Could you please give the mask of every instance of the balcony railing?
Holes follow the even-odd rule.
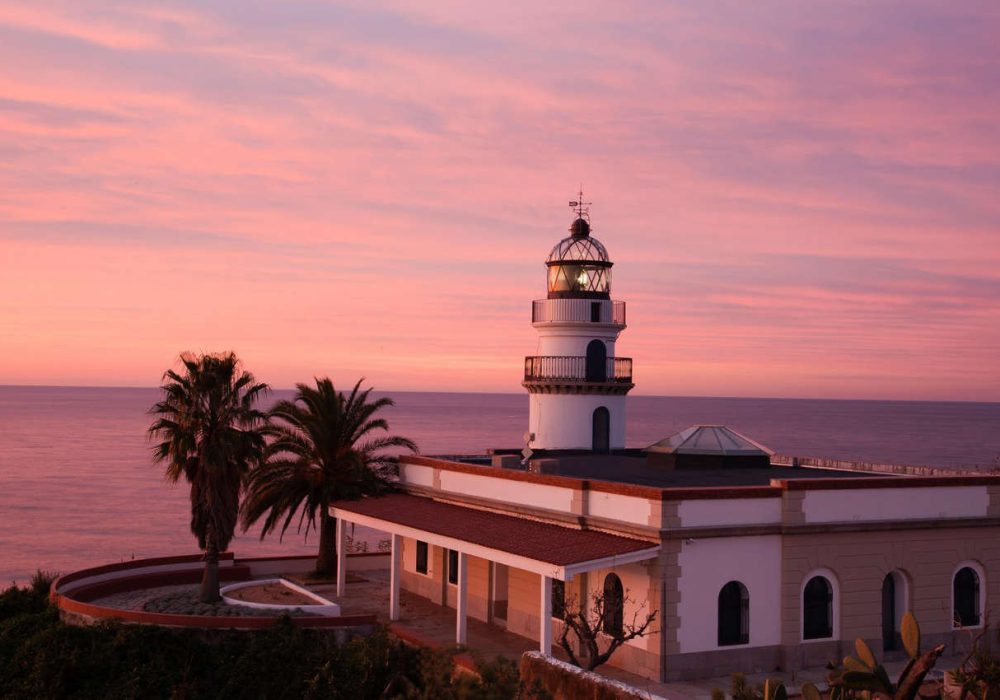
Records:
[[[565,321],[572,322],[583,322],[608,323],[625,326],[626,321],[626,306],[624,301],[605,301],[585,299],[542,299],[533,301],[532,310],[532,323]]]
[[[588,358],[583,356],[527,356],[525,360],[524,382],[545,381],[556,381],[610,383],[632,383],[632,358],[607,358],[604,362],[592,360],[588,364]]]

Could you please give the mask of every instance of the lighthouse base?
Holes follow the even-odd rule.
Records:
[[[551,394],[531,393],[529,397],[529,431],[535,435],[529,446],[535,450],[551,450],[562,449],[606,451],[625,448],[625,395],[591,394]]]

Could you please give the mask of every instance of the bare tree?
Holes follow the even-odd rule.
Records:
[[[630,640],[643,637],[655,632],[651,627],[657,615],[656,609],[645,613],[646,601],[635,607],[630,623],[622,619],[621,611],[635,602],[626,591],[620,602],[603,592],[596,592],[592,595],[591,604],[586,611],[575,598],[566,599],[560,618],[564,624],[558,643],[568,656],[570,662],[578,667],[592,670],[608,661],[617,649]],[[570,639],[570,633],[575,637],[575,646]],[[574,645],[579,651],[579,656],[574,649]]]

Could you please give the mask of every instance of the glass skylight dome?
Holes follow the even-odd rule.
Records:
[[[613,264],[609,259],[606,248],[597,239],[590,237],[590,225],[584,218],[577,218],[570,229],[572,235],[561,240],[552,250],[548,257],[546,264],[548,271],[548,298],[570,297],[585,298],[610,298],[611,268]]]

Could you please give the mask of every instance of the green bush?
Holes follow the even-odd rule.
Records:
[[[153,626],[107,623],[85,628],[63,624],[47,599],[48,585],[40,579],[27,588],[11,587],[0,593],[0,697],[7,698],[268,698],[463,698],[491,700],[518,696],[519,684],[513,662],[502,660],[480,664],[481,678],[454,673],[451,653],[405,646],[382,629],[339,645],[328,631],[296,628],[287,617],[273,628],[256,632],[167,629]]]

